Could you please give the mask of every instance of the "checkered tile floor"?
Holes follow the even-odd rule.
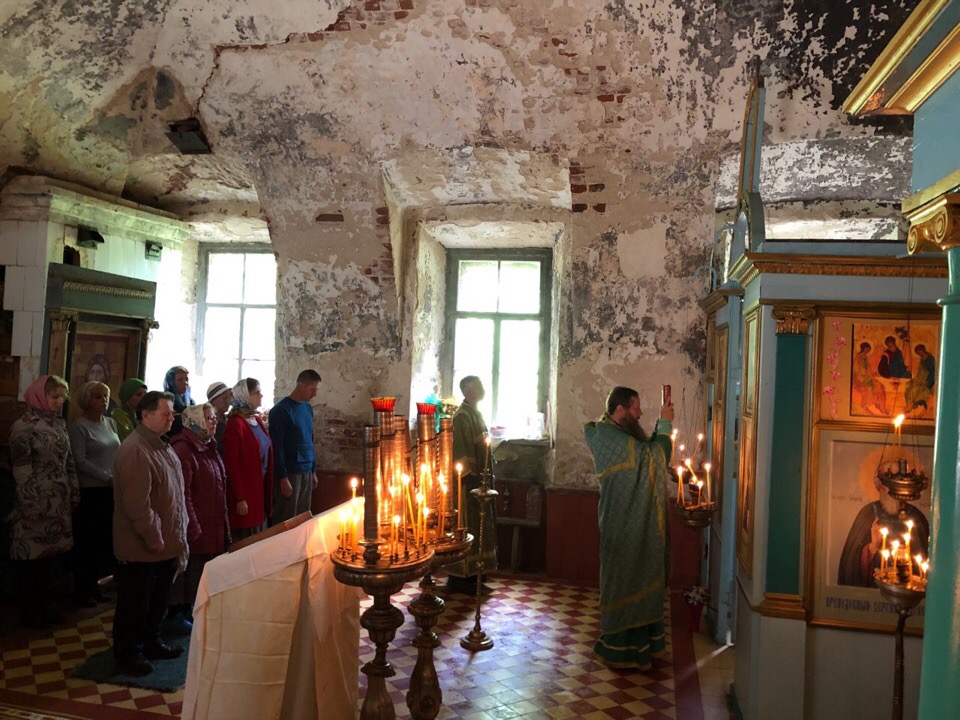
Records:
[[[439,720],[501,720],[518,717],[526,720],[578,718],[597,720],[640,718],[647,720],[699,720],[703,718],[694,668],[682,672],[693,673],[694,704],[675,695],[676,661],[667,605],[667,654],[654,661],[654,669],[644,674],[610,670],[594,660],[591,650],[598,631],[597,590],[525,579],[495,578],[487,582],[493,593],[484,599],[481,626],[496,644],[492,650],[471,654],[459,647],[459,641],[474,627],[472,598],[457,594],[443,595],[448,603],[437,629],[442,645],[434,652],[444,700]],[[60,627],[53,632],[29,638],[0,655],[0,719],[37,720],[64,718],[96,718],[106,720],[156,720],[157,716],[179,716],[183,692],[165,693],[96,683],[71,677],[71,670],[86,656],[109,646],[112,610],[80,620],[75,627]],[[399,718],[409,718],[405,695],[416,659],[416,649],[409,644],[418,631],[409,614],[387,656],[398,673],[387,683]],[[403,608],[421,591],[413,583],[393,598]],[[360,663],[371,659],[374,649],[364,635]],[[689,648],[689,667],[693,668],[692,644],[688,635],[683,641]],[[692,686],[685,680],[683,693]]]

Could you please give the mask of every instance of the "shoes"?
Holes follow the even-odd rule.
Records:
[[[90,594],[79,594],[74,596],[74,603],[77,608],[89,609],[97,607],[97,602]]]
[[[184,650],[182,647],[170,645],[158,639],[153,642],[145,646],[143,654],[150,660],[174,659],[183,654]]]
[[[178,613],[177,614],[169,616],[162,622],[162,630],[164,634],[175,636],[186,636],[191,634],[193,625],[191,621],[182,614]]]
[[[142,677],[149,674],[153,671],[154,667],[144,655],[139,653],[129,658],[116,661],[117,669],[117,673],[137,677]]]

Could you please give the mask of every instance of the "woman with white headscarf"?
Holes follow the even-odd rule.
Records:
[[[253,378],[241,379],[232,389],[233,399],[224,436],[224,457],[227,473],[229,492],[230,526],[234,540],[243,539],[263,530],[272,505],[273,467],[273,451],[271,442],[263,422],[257,412],[263,398],[259,382]]]

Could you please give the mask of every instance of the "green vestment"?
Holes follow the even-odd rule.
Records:
[[[666,496],[672,445],[669,422],[659,419],[654,436],[648,441],[640,441],[613,422],[608,416],[584,426],[585,437],[593,455],[600,484],[599,518],[600,534],[600,590],[601,636],[593,650],[606,664],[617,667],[649,667],[651,658],[665,649],[665,638],[663,616],[668,567]]]

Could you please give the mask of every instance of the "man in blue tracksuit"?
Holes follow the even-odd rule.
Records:
[[[299,373],[295,389],[286,397],[276,403],[269,413],[269,430],[274,452],[274,487],[271,525],[275,525],[311,509],[312,490],[317,486],[313,437],[313,413],[310,401],[316,396],[321,377],[316,371],[309,369]]]

